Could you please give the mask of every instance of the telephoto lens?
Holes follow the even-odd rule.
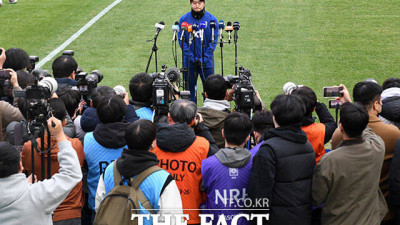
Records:
[[[50,77],[44,77],[38,84],[38,85],[43,87],[48,88],[51,93],[52,94],[53,94],[57,91],[58,85],[57,81],[54,78]]]
[[[284,84],[283,88],[283,92],[287,94],[291,94],[293,90],[294,90],[298,88],[304,86],[302,85],[296,85],[296,84],[292,82],[288,82]]]

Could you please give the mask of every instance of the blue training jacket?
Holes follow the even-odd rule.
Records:
[[[199,28],[201,21],[207,21],[207,27],[205,30],[204,35],[205,55],[204,53],[205,65],[206,68],[214,68],[214,51],[216,47],[218,40],[218,32],[219,30],[218,21],[215,16],[206,11],[202,18],[198,20],[192,17],[191,11],[182,16],[179,21],[179,28],[184,21],[191,25],[196,24]],[[195,28],[192,30],[197,33],[198,37],[195,37],[190,47],[190,55],[189,53],[191,63],[190,67],[193,67],[193,62],[198,60],[202,63],[202,49],[200,36],[199,34],[200,30],[198,27],[197,32]],[[182,50],[183,46],[184,53],[183,61],[185,66],[187,66],[188,43],[189,37],[188,33],[189,32],[185,31],[184,35],[186,42],[181,41],[180,40],[182,31],[180,28],[178,35],[179,43]],[[212,30],[210,26],[210,21],[215,21],[216,25],[214,32],[214,43],[212,43]],[[194,53],[194,47],[196,52]],[[182,47],[182,42],[184,43]]]

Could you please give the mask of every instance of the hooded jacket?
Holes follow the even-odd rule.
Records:
[[[169,173],[163,170],[160,170],[150,175],[141,183],[139,187],[154,209],[160,214],[182,214],[182,203],[178,188],[177,187],[175,182]],[[140,150],[124,149],[117,161],[117,168],[122,177],[134,177],[142,172],[152,166],[156,166],[158,162],[156,155],[146,150]],[[101,202],[114,187],[114,161],[107,168],[104,174],[100,177],[99,184],[96,194],[96,212]],[[143,224],[152,224],[151,221],[145,219]],[[175,220],[171,219],[171,224],[175,224]],[[157,209],[161,209],[158,212]],[[141,213],[144,213],[144,209]]]
[[[104,173],[105,168],[113,161],[119,157],[124,147],[126,147],[125,134],[125,130],[128,124],[123,122],[115,122],[117,123],[104,124],[100,124],[96,127],[94,132],[90,132],[85,135],[84,142],[84,146],[85,158],[88,165],[88,175],[87,177],[89,193],[88,202],[90,208],[94,211],[95,205],[95,195],[100,175],[100,174]]]
[[[202,115],[205,125],[209,128],[210,132],[219,148],[223,148],[225,145],[225,141],[223,137],[221,132],[224,126],[224,122],[226,117],[230,114],[230,106],[228,101],[224,100],[213,100],[207,98],[204,103],[204,107],[198,108],[198,112]]]
[[[311,224],[311,191],[313,170],[315,165],[315,158],[312,146],[308,140],[306,135],[300,128],[300,124],[292,126],[281,127],[269,130],[264,137],[264,142],[257,153],[254,157],[248,190],[249,196],[254,201],[267,198],[269,201],[269,208],[270,220],[263,224],[286,224],[307,225]],[[265,213],[265,211],[257,211],[253,213]]]
[[[159,161],[160,161],[159,166],[167,171],[174,177],[181,194],[183,208],[185,214],[189,214],[189,220],[188,224],[195,224],[200,223],[200,219],[198,215],[200,211],[191,210],[187,211],[184,209],[198,209],[202,201],[202,195],[200,191],[201,175],[201,163],[207,156],[209,152],[209,143],[205,138],[197,136],[191,128],[185,124],[176,123],[172,125],[164,124],[157,124],[157,146],[152,152],[156,154]]]
[[[67,196],[70,192],[82,179],[82,175],[77,155],[75,151],[72,147],[70,141],[63,141],[58,143],[59,152],[58,159],[60,166],[59,172],[53,175],[50,179],[35,183],[30,185],[27,182],[25,174],[21,173],[14,174],[5,178],[0,178],[0,218],[2,224],[15,225],[25,224],[36,225],[48,225],[53,224],[52,219],[52,213]]]
[[[80,125],[83,131],[87,132],[91,132],[95,130],[96,126],[101,123],[101,122],[97,114],[97,112],[96,108],[87,108],[83,114],[81,118]],[[136,113],[134,107],[131,105],[127,105],[126,108],[126,112],[124,118],[125,121],[129,122],[133,122],[139,119],[139,118]]]
[[[217,224],[218,218],[223,215],[230,225],[234,215],[244,213],[236,210],[244,208],[243,203],[247,197],[247,193],[246,189],[249,181],[252,164],[251,160],[252,156],[248,149],[237,147],[239,148],[224,148],[219,150],[215,155],[203,160],[202,164],[203,188],[207,195],[206,205],[206,209],[205,213],[214,215],[213,224]],[[249,224],[249,222],[242,218],[238,220],[238,224],[243,225]],[[207,209],[213,209],[208,212]]]
[[[69,194],[66,198],[57,208],[54,212],[53,220],[54,222],[64,220],[72,219],[81,217],[81,211],[84,204],[84,199],[82,189],[82,182],[79,182]],[[32,174],[31,140],[25,143],[21,153],[23,166],[27,174]],[[51,175],[55,174],[59,171],[60,167],[58,160],[58,156],[59,150],[54,137],[51,137],[50,147],[54,145],[50,151],[51,163]],[[84,162],[84,154],[82,144],[77,138],[68,138],[67,136],[67,140],[70,141],[73,148],[76,152],[78,156],[80,167],[82,167]],[[36,151],[34,156],[35,162],[35,174],[38,178],[38,180],[44,180],[41,176],[41,154]],[[44,137],[44,145],[46,150],[49,147],[48,142],[48,138],[46,134]],[[45,162],[44,166],[47,172],[47,159],[48,155],[45,153]],[[39,138],[36,140],[38,144],[37,148],[41,150],[41,143]]]

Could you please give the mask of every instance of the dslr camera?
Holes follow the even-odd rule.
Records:
[[[76,75],[75,79],[77,82],[77,87],[80,92],[83,99],[87,102],[90,100],[90,94],[94,88],[96,88],[98,84],[102,81],[103,77],[103,76],[99,70],[94,70],[89,74],[86,72],[80,72]]]

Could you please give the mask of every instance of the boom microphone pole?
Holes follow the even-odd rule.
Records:
[[[159,32],[165,28],[165,24],[162,20],[160,23],[156,23],[155,26],[157,28],[156,31],[154,38],[152,40],[148,40],[148,42],[153,41],[154,44],[146,67],[146,71],[145,71],[147,74],[149,66],[152,58],[153,53],[155,53],[155,60],[156,68],[156,72],[158,72],[157,59],[157,51],[158,49],[156,44],[159,33]]]
[[[240,23],[238,22],[234,22],[233,25],[234,32],[234,36],[235,52],[235,75],[237,75],[238,64],[237,61],[237,43],[238,35],[238,31],[240,28]]]
[[[225,26],[224,22],[225,21],[221,20],[219,22],[219,37],[220,41],[221,57],[221,72],[222,76],[224,76],[223,63],[223,44],[224,44],[222,31],[224,30]]]

